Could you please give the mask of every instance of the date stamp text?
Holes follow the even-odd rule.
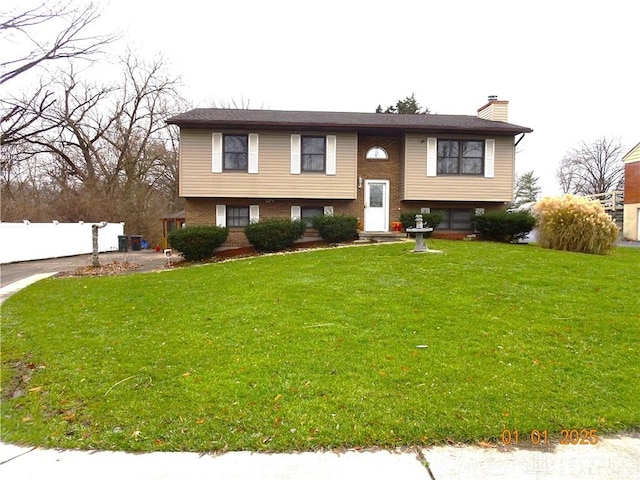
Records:
[[[521,442],[529,443],[534,446],[540,446],[548,445],[555,440],[561,445],[595,445],[600,441],[596,429],[579,429],[561,430],[560,434],[558,438],[551,438],[547,430],[533,430],[528,433],[520,432],[518,429],[512,430],[507,429],[502,432],[501,439],[504,446],[511,445],[517,446]]]

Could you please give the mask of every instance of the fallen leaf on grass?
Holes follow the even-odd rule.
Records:
[[[482,442],[479,442],[479,446],[483,447],[484,448],[496,448],[496,445],[489,442],[484,441],[480,441]]]

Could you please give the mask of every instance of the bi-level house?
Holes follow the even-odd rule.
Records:
[[[442,211],[445,218],[435,234],[463,234],[471,232],[470,216],[479,209],[489,210],[503,208],[513,198],[515,151],[517,143],[532,129],[507,122],[508,102],[489,96],[489,101],[473,115],[354,113],[198,108],[170,118],[167,123],[180,126],[179,194],[185,198],[185,222],[188,226],[213,224],[230,227],[228,246],[240,246],[248,244],[241,228],[250,222],[273,217],[306,218],[321,214],[348,214],[358,216],[362,232],[388,232],[403,211]]]

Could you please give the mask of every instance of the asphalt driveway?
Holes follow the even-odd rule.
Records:
[[[0,288],[4,287],[13,283],[27,278],[33,275],[69,271],[92,265],[92,254],[74,256],[4,264],[0,266]],[[156,252],[152,250],[141,250],[143,251],[119,252],[100,253],[99,259],[102,264],[114,262],[127,262],[141,265],[135,272],[144,272],[164,268],[167,264],[167,259],[162,252]],[[178,256],[172,259],[177,260]]]

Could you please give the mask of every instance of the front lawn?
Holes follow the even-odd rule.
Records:
[[[36,283],[7,300],[2,308],[2,441],[53,447],[141,451],[312,450],[317,448],[422,445],[454,441],[499,441],[505,429],[521,431],[521,439],[534,430],[547,430],[550,440],[559,440],[562,429],[595,430],[599,434],[640,429],[640,249],[617,249],[608,257],[544,250],[534,246],[429,240],[429,247],[444,250],[444,254],[414,254],[410,243],[334,249],[254,258],[158,273],[96,278],[55,278]]]

